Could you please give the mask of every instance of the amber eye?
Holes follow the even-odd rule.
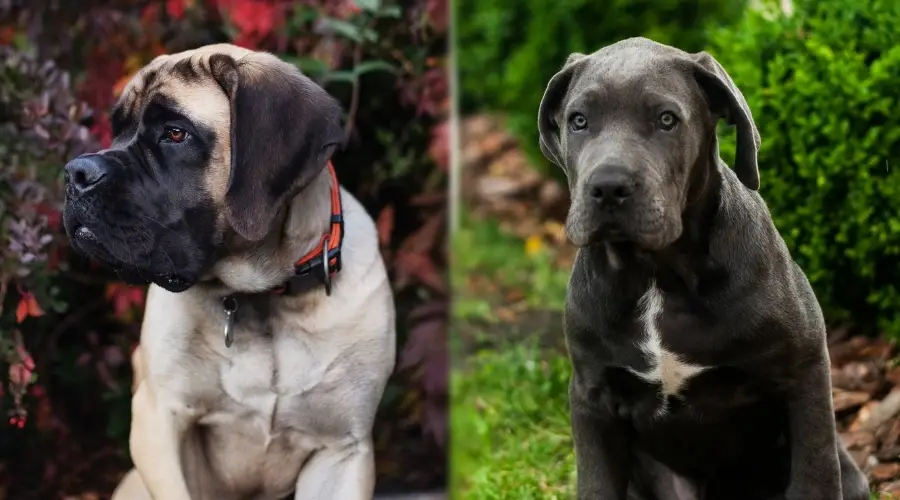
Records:
[[[171,142],[176,143],[181,143],[186,139],[188,134],[185,130],[175,127],[167,127],[164,134],[164,139]]]

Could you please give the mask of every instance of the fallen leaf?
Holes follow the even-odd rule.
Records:
[[[849,449],[861,449],[867,446],[873,446],[875,443],[875,438],[874,433],[867,431],[852,431],[841,433],[840,436],[845,446]]]
[[[870,470],[870,475],[873,480],[880,482],[888,481],[897,478],[900,474],[900,463],[892,462],[894,463],[882,463],[877,465]]]
[[[833,397],[834,411],[839,412],[858,407],[867,402],[872,398],[868,392],[852,391],[839,391],[841,390],[835,392]]]

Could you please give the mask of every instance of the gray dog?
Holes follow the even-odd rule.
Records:
[[[867,480],[851,459],[836,432],[830,388],[830,370],[823,317],[808,280],[790,256],[759,193],[757,158],[760,139],[746,102],[722,67],[707,53],[690,54],[640,37],[615,43],[590,55],[573,54],[549,83],[538,111],[542,153],[566,171],[572,200],[566,226],[568,238],[580,249],[569,285],[565,321],[567,343],[574,369],[570,397],[580,499],[862,500],[868,498]],[[737,152],[733,171],[720,160],[715,127],[720,118],[737,127]]]

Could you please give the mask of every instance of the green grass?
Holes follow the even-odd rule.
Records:
[[[528,308],[546,310],[563,310],[566,288],[570,272],[555,265],[552,252],[544,247],[530,253],[523,239],[502,232],[495,221],[464,219],[459,230],[454,234],[452,246],[454,258],[451,277],[454,291],[454,317],[459,320],[471,320],[496,321],[492,306],[498,301],[503,301],[502,293],[498,297],[470,290],[470,281],[480,280],[494,284],[503,293],[513,290],[522,292],[524,305]]]
[[[452,400],[451,437],[452,497],[476,500],[492,500],[567,499],[572,497],[574,482],[574,459],[569,428],[567,395],[570,367],[568,359],[561,353],[548,354],[533,345],[515,345],[502,350],[481,352],[471,356],[464,371],[454,372],[451,381]]]
[[[510,306],[509,296],[515,296],[517,311],[563,311],[569,270],[556,265],[553,250],[528,244],[520,238],[504,233],[494,220],[477,220],[464,217],[460,228],[453,236],[453,259],[451,277],[454,293],[453,310],[456,347],[461,337],[491,339],[492,348],[464,355],[461,348],[454,349],[454,358],[463,362],[451,373],[451,488],[453,497],[477,500],[571,499],[574,483],[574,459],[568,419],[568,386],[571,365],[563,352],[539,347],[539,338],[562,335],[561,327],[542,331],[540,326],[520,316],[510,325],[496,313],[501,308]]]

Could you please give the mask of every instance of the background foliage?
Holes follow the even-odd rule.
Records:
[[[707,28],[732,22],[739,18],[747,3],[742,0],[524,0],[513,2],[506,0],[456,0],[453,7],[457,10],[458,28],[457,39],[461,103],[462,112],[477,110],[503,112],[507,118],[508,127],[519,139],[522,146],[536,165],[545,170],[549,165],[538,150],[536,116],[540,99],[548,81],[560,69],[570,52],[592,52],[607,44],[632,36],[646,36],[663,43],[675,44],[687,50],[699,50],[705,46]]]
[[[126,449],[129,419],[130,381],[129,353],[137,341],[145,288],[125,286],[89,262],[69,252],[60,224],[62,166],[73,156],[108,145],[111,136],[107,111],[130,76],[157,55],[215,42],[229,42],[275,53],[298,66],[344,103],[350,146],[333,159],[342,183],[358,196],[377,222],[382,248],[392,277],[398,310],[398,368],[385,394],[375,429],[380,490],[438,487],[443,483],[446,428],[446,257],[444,247],[445,181],[449,160],[447,133],[448,92],[443,63],[448,14],[446,0],[303,0],[129,0],[72,2],[0,0],[0,207],[0,411],[9,416],[0,429],[0,498],[47,498],[93,490],[105,495],[128,464]]]
[[[830,321],[849,321],[865,332],[881,331],[900,341],[900,189],[900,121],[896,112],[900,107],[900,49],[896,27],[900,19],[900,3],[880,0],[795,1],[792,16],[775,15],[771,9],[750,11],[736,27],[714,31],[709,49],[726,68],[746,96],[762,136],[760,163],[763,195],[790,250],[811,281]],[[728,130],[723,136],[722,153],[727,160],[734,157],[734,133]]]

